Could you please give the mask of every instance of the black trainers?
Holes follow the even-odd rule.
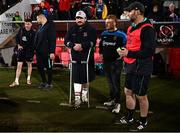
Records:
[[[146,128],[148,123],[147,121],[144,123],[138,120],[137,123],[138,123],[137,128],[138,131],[142,130]]]
[[[125,116],[124,116],[119,120],[114,123],[117,124],[128,125],[132,125],[134,122],[134,118],[130,119],[126,119],[128,118]]]
[[[53,86],[52,84],[47,84],[41,89],[48,91],[52,90]]]
[[[115,101],[113,100],[109,100],[111,101],[104,102],[104,106],[114,106],[115,105]]]
[[[45,83],[41,82],[38,87],[40,89],[45,88],[47,85],[47,83]]]
[[[131,131],[135,132],[144,130],[147,126],[148,122],[147,121],[144,123],[138,120],[137,120],[135,124],[131,127],[130,127],[129,131]]]

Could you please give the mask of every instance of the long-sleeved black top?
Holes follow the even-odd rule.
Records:
[[[87,22],[82,26],[75,25],[70,28],[67,33],[65,37],[65,45],[69,48],[71,49],[72,60],[78,61],[82,61],[87,59],[88,52],[90,48],[90,47],[94,47],[96,43],[96,30],[92,27]],[[76,51],[72,48],[75,46],[75,43],[80,43],[82,46],[83,50],[81,51]],[[94,61],[94,55],[93,50],[94,52],[93,48],[90,55],[90,60]]]
[[[113,32],[106,30],[103,32],[102,32],[101,36],[101,40],[99,46],[99,53],[104,55],[103,56],[104,62],[112,62],[116,60],[120,57],[118,53],[117,52],[117,48],[122,47],[124,47],[126,43],[126,34],[123,32],[119,30],[111,31]]]
[[[56,41],[56,32],[54,24],[52,21],[47,21],[44,25],[39,28],[36,34],[34,46],[37,54],[41,54],[43,56],[49,56],[50,53],[55,53]]]

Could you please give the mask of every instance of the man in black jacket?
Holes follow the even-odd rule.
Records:
[[[88,100],[87,96],[88,92],[89,84],[87,80],[87,75],[86,62],[88,57],[89,49],[92,48],[89,58],[88,67],[89,82],[95,79],[94,64],[94,52],[93,47],[95,46],[96,42],[96,32],[94,28],[93,28],[87,23],[86,18],[86,14],[82,11],[78,11],[76,14],[76,25],[72,26],[67,33],[65,37],[65,45],[69,48],[71,49],[72,63],[73,63],[72,68],[72,79],[74,83],[75,101],[75,107],[79,107],[81,103],[81,99],[83,102],[88,102]],[[81,98],[81,91],[82,92],[82,100]]]
[[[36,34],[34,46],[36,51],[37,64],[38,70],[40,74],[42,81],[42,83],[40,83],[39,88],[43,88],[48,89],[52,88],[52,73],[53,61],[55,57],[54,52],[55,54],[56,38],[56,34],[55,27],[52,21],[48,21],[44,14],[39,13],[37,17],[37,22],[41,25],[38,30]],[[47,70],[47,79],[46,76],[45,67]]]
[[[30,85],[31,83],[30,76],[31,78],[32,68],[32,62],[34,54],[33,44],[34,42],[35,32],[32,28],[32,23],[30,19],[26,19],[28,20],[25,20],[24,27],[20,29],[16,37],[17,49],[17,66],[15,80],[12,84],[9,85],[9,87],[14,87],[19,85],[19,78],[22,70],[23,62],[26,61],[27,63],[28,69],[27,84]]]
[[[148,86],[150,78],[152,73],[153,67],[153,62],[152,58],[154,54],[156,41],[155,40],[155,31],[152,25],[148,19],[144,17],[145,8],[144,7],[140,2],[135,2],[130,5],[130,6],[126,8],[126,11],[129,11],[128,15],[131,21],[133,22],[131,26],[128,28],[127,33],[127,40],[126,47],[122,50],[119,51],[120,56],[124,57],[125,67],[126,76],[125,83],[125,90],[124,90],[126,97],[126,106],[128,113],[127,115],[121,118],[119,122],[122,124],[131,124],[135,121],[134,118],[133,114],[135,110],[136,104],[136,97],[139,103],[140,113],[140,118],[137,125],[136,129],[139,130],[146,128],[147,124],[147,120],[149,105],[147,94]]]

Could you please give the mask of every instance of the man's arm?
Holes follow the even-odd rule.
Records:
[[[16,44],[20,44],[20,38],[21,34],[20,36],[21,32],[21,28],[16,36]]]
[[[54,53],[55,52],[56,42],[56,32],[55,27],[53,22],[49,24],[51,25],[48,27],[48,42],[50,46],[49,48],[51,49],[49,49],[50,53]]]
[[[72,43],[71,39],[72,37],[71,36],[72,32],[71,34],[71,29],[69,30],[68,31],[65,36],[64,42],[65,46],[69,48],[73,48],[74,47],[74,43]]]
[[[22,37],[22,30],[21,28],[16,36],[16,43],[18,47],[18,50],[23,49],[21,42],[22,40],[21,41]]]

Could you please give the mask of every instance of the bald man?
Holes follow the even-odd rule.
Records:
[[[41,88],[47,90],[53,89],[52,88],[52,71],[53,61],[55,57],[54,53],[55,53],[56,35],[55,27],[52,21],[48,21],[44,14],[41,14],[41,13],[37,15],[37,21],[40,25],[39,29],[38,30],[35,38],[35,42],[34,46],[35,46],[37,60],[37,64],[38,70],[40,74],[42,82],[40,83],[39,88]],[[47,71],[47,76],[46,78],[46,74],[45,67]]]

